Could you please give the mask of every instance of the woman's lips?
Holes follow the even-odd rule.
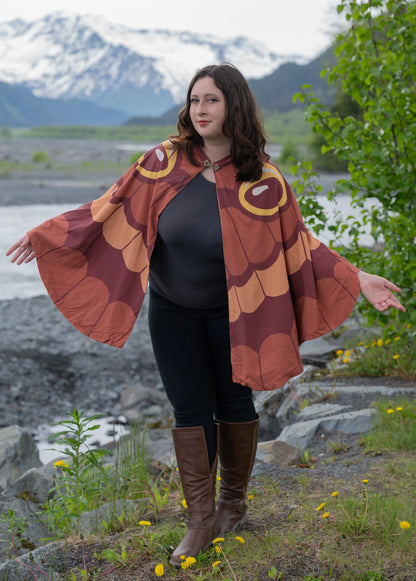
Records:
[[[198,120],[198,125],[203,126],[207,125],[209,122],[205,120],[200,120],[199,122]]]

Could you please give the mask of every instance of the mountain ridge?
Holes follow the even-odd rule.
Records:
[[[91,124],[100,125],[118,125],[138,119],[141,123],[164,124],[176,123],[177,112],[182,104],[190,78],[199,67],[212,62],[231,62],[241,70],[246,77],[261,107],[267,110],[287,110],[294,107],[291,96],[306,82],[316,85],[326,100],[332,98],[319,74],[323,61],[321,55],[309,63],[304,63],[300,57],[282,57],[270,51],[262,44],[241,36],[226,40],[211,34],[200,35],[188,31],[142,30],[113,24],[101,17],[70,15],[63,12],[55,12],[32,22],[19,19],[0,24],[0,125],[14,126]]]
[[[119,109],[131,115],[159,115],[180,101],[190,79],[198,68],[208,63],[226,61],[233,62],[248,77],[260,77],[271,72],[286,59],[270,51],[260,42],[256,42],[242,36],[226,39],[210,34],[193,33],[188,31],[142,30],[111,23],[102,17],[73,15],[62,12],[55,12],[29,23],[19,19],[0,24],[0,59],[1,63],[0,80],[9,84],[23,86],[31,90],[36,97],[86,100],[102,106]]]

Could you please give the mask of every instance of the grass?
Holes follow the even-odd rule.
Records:
[[[50,161],[45,163],[30,161],[25,163],[11,160],[0,160],[0,179],[9,179],[12,174],[21,174],[42,171],[56,172],[69,176],[74,173],[86,176],[91,175],[109,175],[107,174],[121,175],[125,172],[127,167],[133,162],[133,156],[136,160],[141,153],[139,150],[136,154],[127,156],[119,161],[105,160],[86,160],[73,163],[65,163],[57,161]]]
[[[177,571],[167,563],[170,553],[185,531],[180,491],[172,492],[169,504],[156,522],[150,513],[138,515],[137,519],[148,518],[151,525],[144,531],[134,523],[111,536],[76,542],[66,548],[68,561],[74,563],[74,556],[83,548],[85,559],[67,575],[67,579],[83,579],[83,570],[89,573],[88,579],[147,580],[156,579],[155,568],[163,564],[163,579],[197,580],[210,579],[257,581],[273,578],[288,580],[355,581],[360,579],[401,580],[413,580],[416,576],[416,551],[414,534],[416,501],[414,476],[409,478],[414,465],[406,454],[398,454],[384,466],[379,465],[364,475],[345,481],[307,477],[304,486],[298,486],[296,477],[287,479],[281,483],[280,493],[265,479],[259,479],[250,491],[253,497],[249,505],[250,518],[247,526],[237,534],[231,534],[210,548],[187,569]],[[402,522],[409,522],[410,528],[406,529],[399,527]],[[316,510],[323,501],[325,505],[320,511]]]
[[[5,137],[9,139],[17,139],[21,137],[51,138],[82,139],[91,139],[138,142],[143,141],[159,142],[165,140],[167,136],[176,133],[176,124],[162,126],[156,125],[118,126],[101,127],[91,126],[43,126],[26,129],[11,129]],[[264,117],[266,134],[272,143],[285,144],[294,141],[299,145],[307,145],[310,141],[312,132],[304,117],[303,109],[296,108],[286,112],[265,112]]]
[[[416,381],[416,336],[414,328],[410,323],[400,329],[393,329],[383,337],[379,334],[368,335],[348,345],[346,349],[340,349],[337,353],[337,358],[330,367],[330,371],[334,376],[338,376],[399,377],[405,380]]]
[[[184,562],[184,568],[177,570],[168,564],[170,555],[186,530],[186,511],[181,504],[183,498],[177,470],[160,466],[153,475],[147,470],[142,431],[125,441],[114,471],[109,470],[103,491],[107,501],[121,495],[122,499],[136,501],[136,509],[97,523],[94,533],[75,533],[80,518],[75,517],[73,533],[69,533],[67,520],[63,532],[66,544],[54,554],[54,562],[64,580],[150,581],[157,578],[185,580],[264,581],[270,579],[289,581],[410,581],[416,579],[416,461],[414,455],[416,447],[416,399],[404,398],[400,401],[381,401],[377,404],[380,414],[379,422],[368,436],[360,440],[360,458],[355,457],[356,466],[343,478],[326,474],[324,465],[317,471],[289,467],[278,472],[278,479],[266,474],[253,480],[249,492],[249,519],[244,528],[219,540],[194,562]],[[87,452],[80,456],[76,441],[93,429],[93,422],[76,411],[69,421],[61,422],[64,437],[77,453],[78,471],[60,464],[63,480],[57,482],[63,491],[66,477],[80,492],[84,503],[88,504],[88,491],[91,483],[100,484],[88,467],[90,457]],[[346,465],[343,455],[349,447],[335,449],[339,465]],[[361,471],[359,462],[365,458],[365,471]]]

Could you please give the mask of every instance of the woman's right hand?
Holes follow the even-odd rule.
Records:
[[[15,262],[19,265],[23,263],[27,263],[33,260],[35,256],[31,243],[27,235],[25,235],[6,251],[7,256],[13,254],[11,261],[13,263]]]

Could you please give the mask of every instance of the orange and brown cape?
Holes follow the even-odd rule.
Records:
[[[299,349],[300,343],[324,335],[338,326],[350,315],[359,294],[358,269],[314,237],[304,225],[296,200],[288,184],[274,164],[264,163],[262,179],[255,182],[235,181],[236,171],[229,157],[220,161],[215,173],[223,236],[223,245],[228,289],[231,354],[234,381],[258,390],[276,389],[303,370]],[[131,332],[142,305],[147,288],[149,264],[157,233],[158,217],[165,207],[203,167],[191,164],[184,152],[172,150],[168,140],[147,152],[100,198],[45,222],[28,233],[35,253],[41,277],[53,301],[63,314],[79,331],[98,341],[122,348]],[[203,162],[203,151],[198,149],[196,153]]]

